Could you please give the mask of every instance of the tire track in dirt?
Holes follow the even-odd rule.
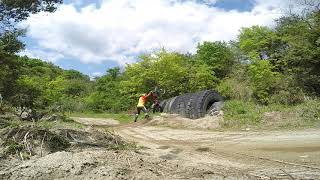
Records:
[[[308,152],[308,148],[312,147],[306,144],[306,149],[300,153],[290,152],[290,147],[291,150],[304,144],[306,140],[313,142],[320,142],[320,135],[317,130],[310,131],[288,132],[219,132],[192,130],[172,129],[163,127],[137,126],[122,128],[115,130],[124,138],[132,140],[143,146],[147,147],[146,152],[155,156],[166,157],[170,160],[180,161],[182,163],[186,163],[192,166],[214,167],[219,166],[224,167],[224,169],[232,169],[237,173],[241,172],[255,178],[261,178],[292,179],[292,177],[299,179],[320,179],[320,169],[316,168],[320,161],[318,158],[308,160],[311,162],[300,162],[292,157],[306,153],[305,158],[309,155],[313,157],[320,154],[320,150],[313,146],[312,152]],[[280,151],[269,152],[262,149],[268,147],[272,149],[273,146],[287,148],[288,152],[278,152]],[[172,153],[176,149],[181,150],[176,154]],[[129,128],[131,133],[126,133]]]
[[[143,122],[139,122],[115,127],[113,128],[116,133],[128,140],[136,142],[138,145],[143,146],[142,152],[148,155],[178,164],[181,164],[192,169],[200,169],[207,170],[211,173],[220,173],[224,176],[239,178],[258,179],[320,179],[320,170],[315,167],[320,167],[320,135],[319,130],[287,131],[283,132],[279,131],[271,132],[218,132],[202,130],[178,129],[174,129],[167,127],[148,126]]]

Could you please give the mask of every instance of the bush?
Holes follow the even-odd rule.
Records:
[[[254,102],[246,101],[247,102],[235,100],[226,101],[223,108],[224,112],[224,120],[219,124],[225,128],[238,128],[249,127],[261,129],[262,128],[272,129],[295,128],[318,127],[320,126],[320,102],[317,98],[313,100],[307,100],[300,104],[294,105],[274,104],[270,104],[266,106],[257,105]]]
[[[278,104],[291,105],[299,104],[300,103],[304,102],[305,96],[301,89],[297,88],[292,88],[285,90],[281,90],[275,94],[271,96],[270,101],[270,102]]]
[[[4,103],[0,103],[0,114],[11,113],[15,112],[14,111],[14,109],[9,105]]]
[[[279,80],[280,74],[272,71],[273,67],[271,63],[269,61],[265,60],[258,60],[249,66],[249,71],[250,81],[253,92],[253,94],[255,98],[258,102],[263,104],[267,104],[270,102],[270,98],[272,94],[273,94],[276,87],[276,85]]]
[[[221,125],[228,128],[235,127],[240,127],[250,125],[257,125],[261,120],[261,118],[260,107],[255,104],[254,103],[249,101],[245,102],[236,100],[232,100],[230,101],[226,101],[224,106],[223,109],[225,113],[224,120]]]
[[[82,112],[84,111],[86,107],[82,99],[78,98],[67,97],[63,99],[61,103],[62,104],[62,108],[64,112]]]
[[[297,106],[297,111],[300,117],[305,121],[316,122],[320,122],[320,101],[318,100],[310,100],[305,103],[301,104],[302,105]]]
[[[216,87],[217,91],[223,96],[228,99],[232,99],[239,100],[247,101],[251,100],[252,95],[252,91],[249,86],[247,82],[240,82],[236,79],[232,78],[226,78]]]
[[[293,78],[294,77],[289,76],[285,77],[286,76],[283,76],[279,78],[275,85],[276,87],[274,94],[271,96],[270,101],[272,103],[288,105],[293,105],[298,104],[304,102],[305,99],[305,95],[303,91],[295,82]]]

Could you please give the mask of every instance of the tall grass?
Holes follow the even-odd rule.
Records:
[[[224,113],[224,120],[219,124],[224,128],[234,128],[236,129],[249,127],[263,129],[272,129],[295,128],[320,127],[320,100],[309,100],[297,105],[292,105],[270,104],[266,106],[261,105],[257,105],[256,103],[249,101],[246,102],[238,100],[225,101],[225,105],[223,109]]]

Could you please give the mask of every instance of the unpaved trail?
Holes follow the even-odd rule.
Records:
[[[245,177],[243,176],[260,179],[320,179],[320,129],[297,131],[287,131],[283,132],[279,131],[267,132],[217,132],[201,130],[196,130],[174,129],[165,127],[147,126],[140,124],[134,124],[114,129],[121,136],[132,141],[136,142],[140,145],[146,147],[145,152],[157,157],[182,164],[192,167],[207,169],[219,169],[219,172],[227,176],[231,174],[236,179]]]
[[[170,179],[320,179],[320,136],[319,129],[294,131],[236,132],[221,132],[205,130],[177,129],[166,127],[152,126],[148,123],[134,123],[123,125],[113,126],[114,132],[122,137],[117,140],[112,132],[108,138],[102,136],[107,133],[105,124],[98,121],[110,122],[109,120],[89,118],[84,118],[83,123],[89,126],[85,131],[84,139],[92,141],[91,146],[87,143],[82,146],[71,146],[68,150],[50,153],[44,156],[33,156],[27,160],[20,160],[14,157],[0,160],[0,179],[63,179],[67,180],[96,179]],[[118,144],[123,139],[136,142],[142,148],[108,149],[100,145],[106,142],[114,142],[110,145]],[[78,139],[81,137],[69,134],[73,138]]]
[[[89,126],[115,126],[120,124],[119,121],[111,119],[99,118],[94,118],[78,117],[70,117],[70,118],[79,123]]]

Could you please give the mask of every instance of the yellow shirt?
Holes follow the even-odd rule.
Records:
[[[147,97],[145,96],[141,96],[139,99],[137,107],[144,107],[145,103],[147,99]]]

